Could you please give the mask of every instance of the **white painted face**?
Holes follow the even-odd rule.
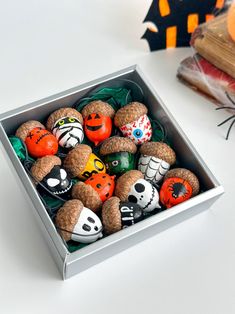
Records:
[[[145,142],[151,141],[150,140],[152,136],[152,129],[150,121],[147,115],[146,114],[142,116],[137,120],[131,123],[129,123],[121,127],[120,128],[124,136],[124,137],[128,137],[130,139],[137,145],[143,144]]]
[[[103,236],[102,233],[102,225],[100,220],[98,216],[88,208],[84,207],[79,217],[79,219],[77,223],[74,228],[71,238],[73,240],[82,243],[90,243],[94,242]]]
[[[160,208],[159,201],[159,195],[157,190],[154,186],[144,179],[138,179],[135,184],[132,186],[128,195],[128,201],[131,202],[136,203],[141,207],[143,211],[148,212],[150,212],[157,208]]]
[[[138,170],[140,170],[144,175],[145,180],[146,180],[152,183],[157,184],[161,181],[170,168],[170,164],[163,160],[152,156],[142,155],[141,155],[139,160],[138,163]]]
[[[59,145],[65,148],[72,148],[83,141],[84,135],[83,129],[81,124],[79,120],[77,118],[73,117],[65,117],[56,121],[52,129],[53,134],[57,139],[59,143]]]

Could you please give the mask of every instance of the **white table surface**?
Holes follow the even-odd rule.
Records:
[[[131,0],[107,1],[51,0],[23,0],[19,1],[1,1],[0,18],[0,113],[91,80],[133,64],[138,63],[165,103],[214,174],[227,191],[214,205],[211,209],[149,239],[122,253],[115,256],[64,282],[61,279],[56,267],[40,233],[30,205],[26,202],[1,151],[0,154],[0,214],[0,314],[15,313],[58,313],[87,313],[96,314],[103,313],[220,314],[235,314],[235,207],[234,203],[235,189],[235,127],[228,142],[225,137],[227,126],[219,128],[215,126],[229,115],[225,112],[215,112],[214,105],[179,83],[175,76],[179,62],[190,53],[190,49],[181,49],[149,53],[146,42],[140,39],[146,27],[142,22],[152,1]]]

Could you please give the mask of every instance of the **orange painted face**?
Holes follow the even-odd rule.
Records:
[[[101,174],[95,174],[83,183],[90,185],[99,195],[102,202],[104,202],[113,195],[114,190],[115,186],[115,181],[114,183],[115,176],[110,176],[107,174],[99,173]]]
[[[95,146],[96,146],[101,142],[110,137],[112,130],[112,121],[110,117],[101,115],[101,114],[96,113],[92,113],[85,118],[84,123],[84,127],[85,133],[89,140],[93,142],[94,142]]]
[[[57,153],[58,149],[58,142],[54,135],[53,135],[48,131],[44,129],[40,128],[37,127],[30,131],[27,136],[25,140],[25,143],[27,147],[29,154],[33,157],[39,158],[48,155],[53,155]]]
[[[160,200],[163,205],[164,205],[168,208],[170,208],[189,199],[192,195],[192,188],[190,184],[185,180],[181,178],[169,178],[164,181],[164,182],[160,190]]]

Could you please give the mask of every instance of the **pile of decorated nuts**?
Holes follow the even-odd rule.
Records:
[[[59,208],[54,221],[59,232],[65,241],[73,240],[82,243],[92,243],[104,235],[108,235],[130,226],[163,209],[168,209],[182,202],[199,193],[199,182],[196,176],[189,170],[182,168],[169,169],[176,163],[176,153],[167,143],[151,141],[153,131],[146,106],[138,102],[133,102],[123,107],[116,112],[108,103],[100,101],[92,101],[83,108],[81,113],[72,108],[62,108],[52,112],[48,118],[45,127],[41,122],[33,120],[25,122],[17,129],[16,134],[26,145],[29,155],[37,159],[30,170],[36,185],[44,186],[53,195],[62,197],[65,201],[63,206]],[[63,160],[57,156],[59,145],[66,153]],[[121,136],[111,136],[113,127],[119,129]],[[82,144],[84,137],[94,144],[92,145]],[[99,153],[94,154],[91,146],[98,148]],[[77,179],[76,184],[71,183],[73,178]]]

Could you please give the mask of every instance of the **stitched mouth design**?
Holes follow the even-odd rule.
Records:
[[[152,192],[150,200],[143,209],[144,210],[149,207],[154,199],[155,193],[154,187],[152,185]]]
[[[103,125],[93,126],[86,125],[86,128],[91,131],[95,131],[101,128]]]
[[[64,190],[62,190],[54,192],[52,193],[56,195],[63,194],[69,191],[72,186],[72,182],[70,182],[69,186]]]
[[[43,134],[37,139],[36,144],[38,144],[45,136],[50,135],[49,131],[48,133]]]

